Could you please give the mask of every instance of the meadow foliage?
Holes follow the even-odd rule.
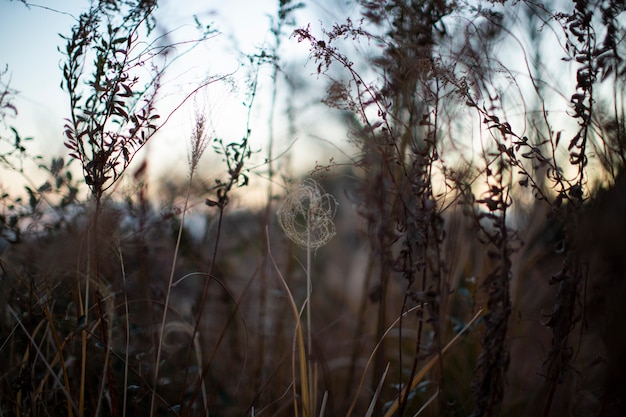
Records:
[[[626,412],[624,312],[626,288],[623,242],[626,231],[626,123],[623,92],[626,78],[624,4],[616,0],[534,1],[361,0],[353,2],[356,13],[329,25],[299,22],[309,3],[279,0],[269,30],[274,43],[245,58],[248,118],[240,139],[223,138],[213,130],[210,113],[197,106],[189,139],[186,179],[160,184],[161,200],[148,193],[147,167],[153,162],[143,149],[210,84],[230,81],[228,74],[211,75],[189,91],[173,110],[159,109],[158,98],[171,63],[171,51],[212,40],[217,33],[207,28],[194,42],[168,45],[155,17],[158,0],[95,0],[62,38],[60,80],[69,105],[64,127],[66,155],[31,155],[29,144],[39,139],[24,137],[10,124],[19,114],[7,69],[0,73],[0,170],[24,179],[23,193],[9,192],[4,177],[0,181],[0,415],[17,416],[421,416],[623,416]],[[277,153],[276,114],[282,110],[296,133],[295,106],[280,107],[284,86],[297,90],[281,48],[287,41],[308,51],[309,85],[326,88],[319,102],[335,112],[352,150],[294,174],[289,151]],[[261,207],[242,207],[235,202],[251,190],[265,190],[266,199]],[[250,123],[260,99],[271,108],[265,128]],[[208,180],[200,168],[202,158],[212,158],[221,172]],[[270,97],[258,97],[263,81],[272,84]],[[252,138],[267,135],[265,148],[255,149]],[[23,166],[35,166],[40,183]]]

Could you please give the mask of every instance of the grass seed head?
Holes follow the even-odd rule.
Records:
[[[277,213],[279,224],[290,239],[299,246],[306,249],[316,249],[326,244],[336,233],[333,221],[336,211],[337,202],[333,196],[326,193],[320,185],[313,179],[307,179],[288,194]]]

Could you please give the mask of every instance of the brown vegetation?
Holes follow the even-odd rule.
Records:
[[[614,1],[578,1],[558,12],[530,1],[466,3],[441,1],[361,1],[359,17],[316,32],[309,26],[296,29],[290,39],[308,46],[318,77],[330,79],[325,104],[342,112],[355,151],[343,165],[316,166],[307,179],[289,178],[289,169],[273,153],[272,132],[264,166],[252,169],[251,126],[242,126],[242,139],[230,142],[211,135],[207,115],[198,110],[190,140],[188,180],[171,188],[184,191],[160,210],[146,196],[145,161],[128,178],[136,192],[124,197],[114,191],[139,151],[171,118],[157,116],[155,100],[164,70],[155,61],[150,76],[138,70],[168,48],[141,41],[155,30],[154,1],[100,1],[80,17],[65,40],[63,86],[71,101],[64,142],[83,175],[76,181],[64,156],[39,165],[49,178],[40,186],[26,186],[26,199],[3,194],[0,314],[0,414],[19,416],[61,415],[376,416],[622,416],[626,411],[623,398],[626,343],[621,320],[626,312],[622,239],[626,234],[626,200],[623,92],[622,3]],[[272,29],[276,45],[250,57],[249,114],[253,112],[261,68],[270,64],[276,92],[282,59],[278,52],[285,27],[302,4],[280,0]],[[525,50],[524,42],[559,45],[572,88],[560,92],[542,65],[545,49]],[[267,206],[258,209],[233,209],[233,197],[247,187],[253,173],[269,179]],[[3,136],[2,168],[19,172],[15,161],[31,159],[17,130],[10,139]],[[197,174],[199,160],[208,149],[221,157],[225,174],[206,185]],[[0,115],[3,121],[14,114],[13,90],[2,84]],[[518,45],[523,69],[512,68],[500,46]],[[362,58],[352,47],[363,44],[374,45],[369,58]],[[273,187],[280,182],[286,191],[277,196]]]

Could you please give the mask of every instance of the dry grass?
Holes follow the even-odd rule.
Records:
[[[0,297],[0,415],[134,416],[473,416],[621,416],[625,411],[623,374],[626,343],[620,322],[625,312],[622,245],[626,204],[623,98],[616,93],[623,85],[621,5],[609,0],[598,2],[576,1],[572,10],[553,12],[533,2],[485,2],[479,10],[463,3],[386,1],[361,2],[360,16],[316,33],[309,26],[296,29],[292,39],[307,44],[319,78],[330,81],[325,105],[343,110],[355,151],[343,167],[318,165],[306,179],[289,178],[280,158],[274,160],[273,125],[281,65],[282,31],[301,4],[281,0],[273,24],[274,46],[250,59],[248,122],[239,141],[229,142],[210,130],[210,116],[198,109],[190,143],[187,181],[171,188],[187,192],[171,196],[171,210],[158,209],[146,196],[148,159],[127,177],[135,155],[171,117],[157,118],[154,101],[164,69],[156,65],[143,85],[137,77],[144,58],[158,56],[159,47],[138,40],[154,31],[153,2],[107,2],[84,13],[66,38],[63,83],[72,105],[65,131],[68,156],[79,163],[83,178],[77,181],[62,156],[40,166],[48,177],[42,185],[28,184],[25,199],[2,195],[0,278],[4,289]],[[268,129],[271,140],[263,168],[252,168],[251,125],[262,69],[270,65],[273,85]],[[559,95],[541,66],[544,50],[525,50],[526,40],[561,45],[572,87]],[[235,209],[232,202],[254,177],[268,179],[268,203],[261,210]],[[19,172],[20,162],[32,159],[15,129],[0,157],[3,168]],[[198,175],[199,159],[209,150],[221,157],[223,174],[206,185]],[[0,82],[0,118],[14,117],[13,90]],[[519,46],[523,68],[512,68],[498,46]],[[114,189],[125,176],[137,192],[123,198]],[[375,54],[365,60],[354,46],[376,45]],[[301,184],[276,197],[275,187],[294,182]],[[367,62],[366,71],[354,62]]]

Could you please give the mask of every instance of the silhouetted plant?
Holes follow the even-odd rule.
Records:
[[[102,2],[80,16],[69,37],[64,37],[66,44],[64,51],[68,61],[63,65],[63,84],[69,96],[71,115],[65,126],[66,146],[71,151],[70,155],[81,163],[85,180],[97,202],[101,200],[103,193],[119,179],[138,150],[147,142],[157,129],[156,121],[159,117],[154,111],[154,101],[159,85],[159,74],[141,74],[149,67],[156,71],[154,60],[161,48],[151,45],[146,46],[142,39],[142,27],[149,36],[154,24],[150,15],[156,6],[156,2],[140,1],[136,2]],[[92,73],[88,75],[84,72],[91,69]]]
[[[8,116],[17,116],[17,109],[14,104],[13,100],[17,92],[10,85],[10,79],[8,82],[2,79],[4,76],[5,78],[8,71],[8,64],[0,73],[0,120],[4,125]]]
[[[316,389],[317,377],[315,370],[312,365],[313,349],[311,322],[312,267],[311,260],[312,252],[329,242],[335,235],[335,226],[333,222],[335,215],[337,202],[332,195],[326,193],[314,179],[308,179],[289,191],[277,213],[279,224],[290,240],[307,252],[306,272],[307,276],[306,309],[306,334],[307,346],[305,351],[303,346],[299,346],[301,372],[300,376],[303,389],[302,395],[303,401],[303,415],[313,415],[317,413]],[[302,353],[306,351],[306,356]],[[302,366],[306,362],[306,367]]]
[[[151,15],[157,4],[153,1],[113,1],[93,4],[88,11],[81,14],[69,37],[64,37],[66,44],[63,52],[67,59],[63,66],[63,85],[69,97],[70,105],[70,115],[65,126],[66,146],[70,151],[70,156],[80,162],[86,184],[89,188],[95,203],[95,209],[89,242],[91,267],[88,272],[83,302],[79,314],[88,317],[90,308],[90,292],[94,290],[94,302],[100,327],[100,336],[107,353],[103,370],[115,409],[117,409],[117,396],[109,360],[110,319],[102,309],[102,297],[96,289],[101,279],[100,260],[102,252],[99,248],[104,242],[100,241],[100,222],[102,198],[106,190],[113,186],[125,171],[137,151],[147,142],[157,129],[155,122],[159,116],[154,113],[154,100],[159,84],[158,74],[148,76],[147,80],[142,75],[147,63],[156,68],[151,62],[158,53],[158,49],[153,46],[146,47],[141,38],[143,27],[148,35],[155,25]],[[78,406],[81,416],[84,411],[84,397],[87,333],[82,331],[83,342],[80,402]]]
[[[316,77],[329,80],[323,104],[339,110],[354,151],[345,162],[353,168],[338,175],[323,165],[325,193],[314,180],[296,182],[274,151],[282,74],[289,56],[281,55],[282,33],[303,3],[280,0],[270,25],[274,43],[242,58],[250,71],[245,102],[249,116],[239,139],[229,140],[212,131],[209,113],[196,109],[184,184],[171,176],[169,208],[159,213],[151,207],[146,174],[150,158],[135,170],[125,206],[117,203],[117,186],[142,148],[171,117],[158,118],[156,107],[162,76],[171,61],[165,59],[167,34],[155,38],[154,1],[111,0],[93,2],[64,39],[63,86],[71,101],[64,139],[70,155],[47,159],[28,153],[31,141],[8,123],[17,113],[9,83],[0,82],[0,167],[23,175],[24,195],[0,194],[0,278],[7,289],[0,295],[0,352],[9,364],[0,376],[1,411],[18,415],[278,415],[469,415],[623,415],[621,370],[624,342],[619,325],[625,309],[619,239],[625,226],[619,221],[625,163],[623,1],[577,0],[571,3],[471,1],[361,0],[357,13],[316,33],[312,24],[296,30],[292,38],[308,45]],[[254,157],[251,116],[264,82],[259,76],[268,65],[272,84],[267,129],[270,139],[262,172],[249,164]],[[231,211],[235,190],[248,185],[255,174],[269,181],[265,208]],[[205,183],[198,180],[204,150],[215,151],[221,171]],[[277,207],[273,183],[278,173],[297,185]],[[70,170],[78,162],[90,195],[81,199],[81,183]],[[307,250],[307,265],[298,263],[295,245]],[[32,163],[45,177],[34,180],[29,171]],[[189,216],[194,207],[204,207],[204,216]],[[203,240],[193,238],[204,219]],[[299,93],[287,100],[309,104]],[[193,45],[214,33],[209,27]],[[598,185],[613,188],[595,195]],[[358,182],[339,182],[343,174]],[[281,237],[280,225],[294,244]],[[335,197],[343,205],[335,214]],[[314,277],[317,297],[311,297]]]

